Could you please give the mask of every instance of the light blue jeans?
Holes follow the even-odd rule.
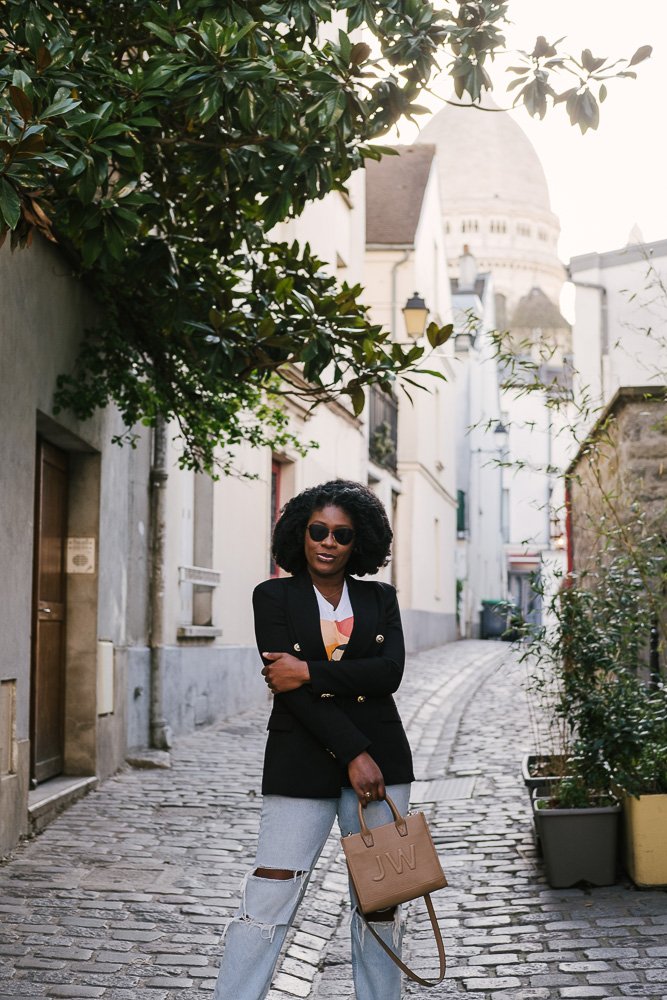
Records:
[[[311,874],[337,817],[342,836],[359,831],[356,793],[350,788],[342,788],[340,799],[303,799],[278,796],[264,796],[255,864],[243,882],[241,903],[225,934],[225,948],[213,1000],[263,1000],[269,990],[282,946],[305,892]],[[356,909],[356,898],[350,885],[352,907],[351,936],[352,968],[357,1000],[401,1000],[401,973],[366,928]],[[402,934],[401,911],[397,908],[394,921],[373,923],[374,930],[400,955]],[[367,825],[373,827],[392,821],[391,811],[385,802],[372,802],[364,809]],[[387,792],[403,815],[408,809],[410,784],[388,786]],[[293,878],[284,880],[261,878],[253,874],[256,868],[284,869],[295,873]]]

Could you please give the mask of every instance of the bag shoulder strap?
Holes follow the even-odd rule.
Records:
[[[441,934],[432,902],[429,893],[423,896],[426,904],[438,950],[439,964],[439,971],[438,978],[432,981],[423,979],[411,970],[378,935],[361,911],[357,911],[364,920],[367,927],[379,944],[405,975],[415,982],[423,986],[432,987],[438,985],[444,978],[446,970],[446,956]]]

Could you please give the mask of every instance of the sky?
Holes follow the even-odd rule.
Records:
[[[653,45],[653,57],[636,67],[638,78],[609,82],[609,96],[602,106],[600,128],[582,135],[578,127],[572,127],[562,105],[549,111],[543,121],[531,119],[523,109],[510,112],[532,141],[546,173],[553,209],[561,222],[560,257],[565,262],[577,254],[618,249],[626,245],[631,228],[637,224],[645,241],[667,239],[667,133],[664,108],[667,83],[667,0],[509,0],[509,15],[513,23],[504,30],[511,50],[532,49],[537,35],[544,34],[549,42],[567,36],[560,49],[577,54],[589,47],[595,56],[630,57],[641,44]],[[504,76],[498,62],[491,70],[495,82],[494,99],[502,106],[509,106],[512,100],[504,95]],[[435,82],[433,90],[445,97],[451,96],[451,83],[446,76]],[[399,141],[412,142],[417,130],[403,126]],[[437,109],[441,106],[436,98],[420,101]]]

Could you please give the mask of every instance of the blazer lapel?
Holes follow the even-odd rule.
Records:
[[[327,659],[321,632],[319,609],[313,585],[307,572],[302,572],[291,578],[288,594],[289,616],[291,620],[296,637],[299,650],[290,650],[290,652],[299,652],[303,659],[323,660]]]
[[[354,616],[354,624],[351,636],[343,656],[347,658],[354,658],[364,654],[373,643],[379,624],[379,611],[374,588],[364,584],[352,577],[347,577],[348,590]]]

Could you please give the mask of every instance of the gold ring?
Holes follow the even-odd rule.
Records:
[[[372,793],[369,791],[368,790],[365,794],[365,796],[367,799],[371,799],[372,797]]]

